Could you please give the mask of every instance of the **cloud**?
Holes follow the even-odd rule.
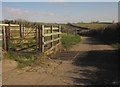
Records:
[[[3,16],[3,19],[21,19],[30,21],[39,22],[43,22],[52,23],[50,22],[55,23],[55,22],[60,23],[66,23],[70,21],[74,21],[73,22],[78,20],[78,18],[67,14],[65,13],[56,13],[49,11],[39,10],[33,11],[35,10],[27,10],[18,8],[4,7],[2,12]]]
[[[37,21],[42,20],[40,21],[47,20],[47,17],[49,19],[54,17],[56,14],[52,12],[39,11],[25,10],[17,8],[5,7],[3,9],[3,13],[4,17],[2,18],[7,19],[24,19],[33,21]]]
[[[24,15],[25,14],[29,13],[29,11],[25,10],[23,10],[15,8],[6,7],[4,8],[3,9],[3,14],[6,13],[12,16],[16,17],[20,16],[19,17]]]

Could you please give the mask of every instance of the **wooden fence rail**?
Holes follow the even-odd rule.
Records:
[[[38,45],[40,51],[45,53],[46,54],[51,54],[53,51],[52,50],[57,47],[59,46],[57,45],[60,45],[61,36],[60,38],[61,30],[61,26],[53,27],[55,26],[50,26],[48,27],[47,25],[47,27],[43,25],[42,26],[38,28],[38,43],[39,47]],[[46,44],[51,44],[51,46],[46,52],[45,49],[45,45],[48,45]],[[46,37],[50,37],[50,40],[46,41],[45,40]],[[45,30],[49,30],[50,32],[49,34],[47,31],[47,34],[45,34]],[[58,36],[57,38],[52,37],[55,35],[59,35]],[[57,41],[59,42],[55,45],[52,43],[56,42]],[[57,32],[54,32],[54,30],[57,30]],[[43,44],[40,44],[41,43]]]
[[[4,50],[9,51],[9,47],[10,37],[10,27],[18,27],[20,25],[10,24],[0,24],[0,25],[2,32],[2,44],[4,44],[3,49],[6,49]]]
[[[20,33],[20,37],[22,37],[22,33],[21,32],[22,26],[21,25],[13,24],[0,24],[0,25],[2,32],[2,44],[3,44],[2,48],[7,51],[9,51],[9,47],[11,36],[11,31],[15,30],[15,29],[11,29],[11,27],[18,27],[19,32],[20,30],[19,35]],[[16,29],[16,30],[17,30],[17,29]]]
[[[9,51],[9,45],[11,38],[12,38],[12,40],[16,39],[17,38],[13,38],[12,37],[12,35],[18,35],[19,33],[19,37],[17,37],[18,39],[20,38],[24,39],[24,38],[28,39],[25,37],[29,35],[33,36],[31,35],[35,36],[36,40],[36,48],[41,52],[47,54],[51,54],[55,48],[56,48],[60,45],[61,41],[60,43],[61,37],[60,38],[61,30],[61,26],[43,26],[45,25],[37,26],[32,26],[35,28],[25,28],[24,25],[7,24],[0,24],[1,28],[2,26],[1,32],[2,30],[2,40],[4,41],[2,41],[4,45],[3,48],[7,51]],[[50,47],[46,49],[46,47],[44,46],[48,45],[49,43]],[[49,37],[50,39],[46,41],[45,39]],[[58,36],[56,37],[54,39],[54,36]],[[17,27],[17,29],[15,28],[12,27]],[[31,40],[33,40],[32,38]]]

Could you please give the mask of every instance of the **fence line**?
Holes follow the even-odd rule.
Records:
[[[2,25],[2,35],[1,33],[3,42],[4,45],[3,48],[7,51],[9,51],[9,45],[11,38],[9,37],[12,37],[12,34],[16,35],[18,35],[19,32],[19,37],[17,36],[18,40],[20,38],[25,39],[27,38],[24,38],[28,35],[30,35],[34,33],[36,40],[35,44],[36,43],[37,45],[36,46],[39,51],[48,55],[49,54],[51,54],[55,48],[56,48],[61,44],[60,39],[61,41],[60,33],[61,35],[61,26],[43,26],[45,25],[37,26],[32,26],[35,28],[30,28],[30,30],[27,28],[25,29],[24,25],[7,24],[0,24],[1,27]],[[47,51],[45,46],[47,45],[50,44],[50,48],[48,48]],[[45,38],[46,38],[48,37],[51,39],[46,41],[45,42]],[[17,27],[20,29],[12,28],[10,27]],[[55,34],[56,36],[58,37],[54,38]],[[11,39],[13,40],[17,37],[13,38]],[[16,31],[17,29],[17,33]],[[46,32],[47,30],[47,34]],[[30,38],[32,38],[31,36]]]
[[[53,50],[54,48],[58,47],[58,45],[60,45],[60,40],[61,40],[60,34],[61,34],[61,27],[59,26],[58,27],[50,26],[49,27],[48,26],[47,27],[43,25],[41,27],[39,27],[39,30],[38,30],[39,32],[38,32],[38,44],[42,46],[38,46],[40,51],[41,50],[41,52],[44,52],[45,54],[51,54],[53,51],[50,50]],[[45,51],[45,45],[47,45],[47,44],[51,44],[51,46],[50,49],[48,49],[47,51]],[[50,33],[49,34],[45,34],[45,30],[50,30]],[[50,37],[50,40],[45,41],[45,37]],[[58,35],[58,37],[54,39],[54,37],[53,37],[54,35]],[[55,45],[53,43],[55,42],[58,41],[58,43]],[[57,30],[57,32],[54,32],[54,30]],[[42,44],[39,44],[39,43],[42,43]],[[51,51],[51,52],[50,52]]]

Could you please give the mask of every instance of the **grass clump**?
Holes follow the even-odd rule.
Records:
[[[120,43],[115,43],[111,45],[113,46],[111,47],[113,47],[118,50],[120,50]]]
[[[2,55],[3,53],[3,59],[8,59],[8,58],[18,62],[18,68],[22,68],[28,66],[36,65],[41,64],[39,63],[45,59],[45,56],[42,54],[38,52],[33,53],[35,52],[31,53],[30,52],[28,53],[23,53],[12,51],[8,51],[10,52],[3,51]]]
[[[67,49],[72,45],[76,44],[80,42],[80,36],[78,34],[77,36],[69,34],[64,33],[62,34],[61,35],[62,39],[61,40],[63,47]]]

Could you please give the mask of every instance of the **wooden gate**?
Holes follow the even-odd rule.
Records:
[[[3,45],[3,49],[5,49],[7,51],[11,50],[16,51],[26,52],[33,51],[39,51],[46,54],[50,54],[54,52],[55,48],[56,48],[60,45],[61,41],[60,43],[61,37],[60,38],[61,30],[61,26],[43,26],[45,25],[38,26],[34,26],[30,28],[27,28],[23,26],[25,25],[21,25],[5,24],[1,24],[0,26],[2,26],[2,33]]]
[[[38,29],[38,48],[40,51],[46,53],[44,54],[49,54],[53,53],[55,48],[56,48],[61,44],[60,39],[61,41],[60,33],[61,35],[61,26],[47,26],[41,25],[43,26],[39,26]]]
[[[3,44],[3,49],[5,49],[7,51],[11,50],[13,51],[17,51],[26,52],[24,51],[28,52],[34,50],[36,50],[36,45],[37,47],[36,40],[37,39],[33,39],[36,37],[34,32],[35,32],[34,30],[36,29],[30,28],[26,28],[22,25],[5,24],[2,24],[2,32],[3,42],[2,40]]]

